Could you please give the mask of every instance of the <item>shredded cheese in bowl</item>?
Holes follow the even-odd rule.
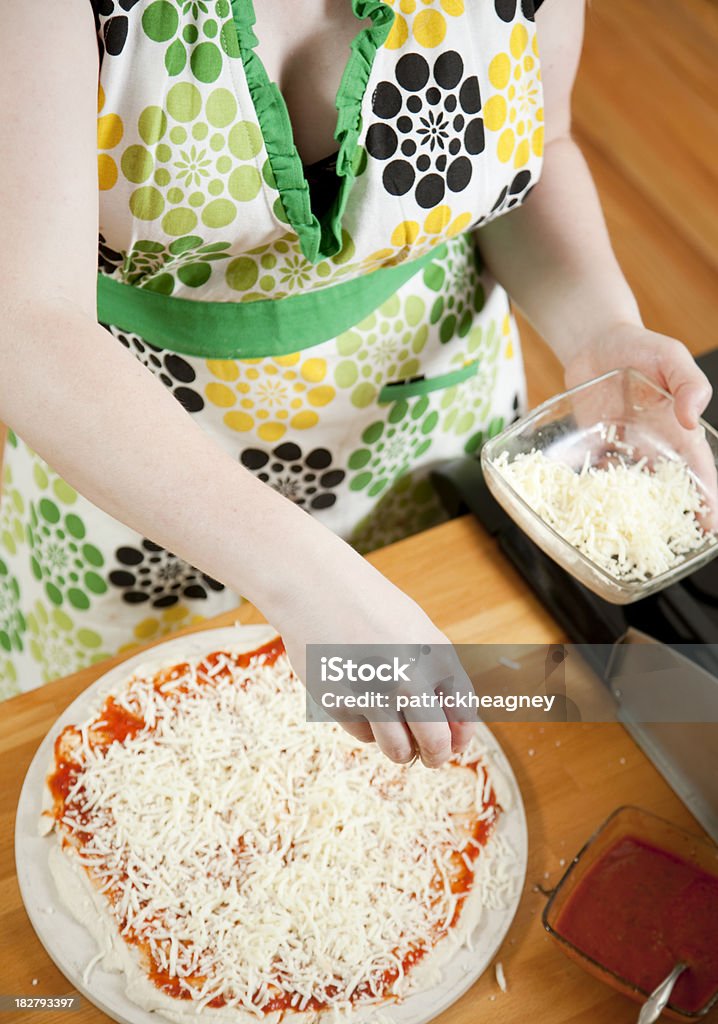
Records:
[[[658,457],[651,466],[645,457],[632,464],[618,458],[599,466],[590,466],[588,456],[579,472],[536,449],[509,459],[508,453],[502,452],[493,464],[520,497],[549,525],[577,550],[606,572],[622,582],[646,580],[665,572],[680,563],[687,554],[703,546],[707,537],[698,517],[706,509],[699,490],[686,464],[680,460]]]

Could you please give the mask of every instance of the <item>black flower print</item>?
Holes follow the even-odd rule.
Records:
[[[111,56],[119,55],[122,51],[127,40],[129,25],[127,14],[140,0],[92,0],[92,4],[95,20],[101,59],[105,52]]]
[[[189,414],[200,412],[204,407],[204,400],[199,392],[188,386],[196,380],[196,373],[191,364],[179,354],[164,350],[151,344],[138,336],[127,332],[123,332],[111,325],[104,324],[105,328],[136,356],[138,360],[160,379]]]
[[[511,183],[503,188],[496,200],[492,208],[489,216],[494,216],[502,212],[507,211],[520,204],[528,197],[532,187],[532,180],[530,172],[525,169],[516,174]]]
[[[503,187],[496,199],[489,213],[475,222],[474,227],[477,227],[489,221],[521,204],[527,199],[533,188],[534,184],[530,172],[526,170],[522,170],[515,175],[509,185]]]
[[[519,5],[518,0],[494,0],[494,4],[497,15],[505,22],[511,22],[515,18],[517,9]],[[535,19],[534,0],[521,0],[520,7],[524,17],[532,21]]]
[[[332,455],[326,448],[317,448],[310,451],[304,456],[300,447],[292,442],[284,442],[273,449],[271,453],[255,448],[246,449],[239,455],[242,465],[256,474],[258,478],[307,511],[328,509],[336,503],[336,495],[333,491],[345,478],[344,470],[332,468]]]
[[[435,113],[430,110],[427,117],[420,118],[422,127],[418,129],[418,135],[427,137],[422,139],[422,144],[428,144],[431,151],[437,146],[444,150],[449,134],[449,122],[442,112]]]
[[[395,69],[395,82],[381,81],[372,95],[372,112],[380,119],[370,125],[366,138],[366,149],[373,158],[387,162],[383,174],[384,187],[390,195],[402,196],[413,190],[417,203],[426,210],[441,203],[447,191],[461,193],[470,183],[473,172],[471,157],[483,152],[485,143],[479,83],[476,76],[464,77],[464,64],[459,52],[451,50],[438,55],[432,66],[420,53],[410,53],[400,58]]]
[[[119,267],[123,265],[123,255],[110,247],[107,242],[104,236],[100,233],[98,239],[98,268],[103,272],[111,275]]]
[[[134,605],[149,602],[153,608],[168,608],[178,603],[182,599],[206,600],[209,591],[219,592],[225,590],[223,585],[148,539],[144,538],[139,547],[127,546],[119,547],[115,552],[116,567],[109,573],[108,582],[122,591],[122,599],[125,603]]]

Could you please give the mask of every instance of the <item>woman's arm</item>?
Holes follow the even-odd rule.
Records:
[[[96,322],[97,213],[96,107],[97,51],[89,0],[14,0],[6,6],[0,43],[0,90],[6,109],[0,130],[0,191],[4,240],[0,254],[3,317],[0,321],[0,416],[83,494],[107,512],[253,600],[284,637],[290,658],[302,676],[306,643],[449,643],[421,609],[329,530],[246,471],[203,432],[161,383]],[[444,722],[423,724],[374,726],[372,730],[382,749],[395,760],[409,761],[417,745],[426,764],[437,765],[470,740],[471,726]],[[367,725],[350,730],[361,738],[373,738]]]
[[[545,163],[541,179],[525,205],[478,230],[480,248],[487,265],[564,364],[569,386],[616,367],[632,365],[644,371],[675,396],[677,413],[684,426],[693,427],[711,395],[710,385],[682,343],[650,331],[643,326],[637,304],[613,253],[593,180],[580,150],[571,137],[571,94],[580,56],[583,35],[584,5],[580,0],[546,0],[536,16],[544,93],[546,142]]]

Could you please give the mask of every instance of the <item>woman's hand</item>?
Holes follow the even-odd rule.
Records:
[[[706,507],[699,520],[707,530],[718,530],[718,479],[714,456],[697,422],[711,398],[712,388],[708,379],[698,366],[687,348],[679,341],[646,329],[640,325],[624,323],[612,327],[595,338],[567,363],[565,374],[567,387],[573,387],[614,369],[632,366],[673,396],[677,422],[671,430],[671,443],[693,470],[703,489]]]
[[[677,418],[682,427],[690,431],[697,426],[699,418],[711,398],[712,388],[708,379],[695,362],[687,348],[679,341],[649,330],[639,325],[625,323],[614,326],[595,338],[566,364],[566,385],[570,388],[614,369],[628,367],[637,369],[673,396]]]
[[[436,678],[423,678],[422,692],[438,692],[448,665],[453,679],[449,685],[452,690],[473,690],[445,635],[435,626],[421,608],[346,544],[327,532],[320,559],[313,558],[302,565],[301,590],[293,594],[290,587],[273,607],[264,606],[262,610],[282,635],[292,667],[313,693],[317,693],[316,681],[307,679],[306,644],[342,645],[392,645],[398,654],[409,645],[430,645],[434,651],[427,661],[433,668],[443,664],[445,671],[436,670]],[[475,731],[474,722],[452,720],[440,711],[441,720],[414,719],[408,714],[402,719],[369,722],[365,719],[339,723],[352,735],[364,742],[376,741],[388,758],[399,763],[407,763],[417,755],[427,767],[437,767],[467,747]]]

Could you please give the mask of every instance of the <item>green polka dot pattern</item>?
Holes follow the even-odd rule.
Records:
[[[107,657],[108,653],[102,649],[102,640],[99,634],[91,629],[78,627],[72,617],[64,610],[37,600],[27,617],[30,652],[41,667],[46,678],[55,678],[88,666]]]
[[[282,298],[310,288],[338,281],[354,268],[350,262],[355,252],[353,240],[348,232],[343,231],[343,248],[333,257],[314,266],[308,263],[302,254],[297,236],[292,233],[285,234],[275,242],[255,248],[236,258],[226,265],[225,278],[227,284],[233,292],[240,293],[244,302],[265,299],[270,292],[273,298]],[[271,173],[266,162],[263,169],[264,178]]]
[[[103,577],[97,570],[102,568],[105,560],[97,547],[87,542],[87,532],[83,520],[74,513],[64,513],[50,498],[42,498],[37,504],[31,503],[28,539],[32,553],[31,560],[32,571],[36,579],[42,582],[47,598],[55,607],[67,603],[77,609],[84,610],[90,607],[93,597],[105,593],[107,585]]]
[[[155,0],[144,9],[141,22],[143,32],[149,39],[163,47],[165,68],[170,76],[179,76],[188,66],[197,81],[208,84],[214,83],[220,76],[223,65],[223,55],[234,58],[240,56],[236,38],[231,22],[231,10],[229,0]]]
[[[432,434],[439,420],[438,412],[430,407],[429,399],[425,396],[413,400],[396,402],[391,406],[386,421],[377,420],[364,430],[361,437],[362,445],[349,456],[348,465],[354,472],[349,485],[351,491],[365,491],[371,498],[381,494],[389,484],[408,471],[411,465],[425,454],[432,444]]]
[[[25,622],[20,607],[20,586],[18,580],[12,575],[5,561],[0,558],[0,650],[7,652],[14,650],[21,651],[23,647],[23,634],[25,630]]]
[[[383,384],[393,380],[411,378],[419,372],[420,355],[429,338],[429,327],[426,321],[426,304],[419,295],[410,295],[403,301],[395,294],[367,318],[337,338],[337,351],[340,358],[335,370],[335,379],[339,388],[349,389],[352,405],[363,409],[375,400]]]
[[[430,323],[437,324],[441,342],[446,345],[456,337],[465,338],[471,329],[476,314],[481,312],[485,299],[482,281],[478,273],[480,266],[478,253],[468,236],[462,235],[455,246],[450,247],[443,245],[436,250],[436,257],[423,271],[424,283],[435,295],[430,312]]]
[[[25,532],[24,517],[26,503],[20,492],[13,485],[11,466],[5,466],[2,493],[0,497],[0,659],[3,652],[23,651],[23,637],[26,627],[25,619],[21,610],[21,588],[20,581],[10,568],[9,559],[21,551],[25,542]],[[17,444],[14,435],[8,440],[14,448]]]
[[[206,242],[198,235],[182,236],[167,244],[150,240],[138,240],[126,254],[119,271],[119,279],[126,283],[168,295],[173,293],[178,284],[195,289],[207,283],[212,275],[215,264],[229,258],[230,242]]]
[[[442,419],[442,430],[461,436],[474,429],[477,424],[485,421],[495,397],[495,387],[500,362],[501,330],[494,319],[483,325],[472,329],[462,352],[454,356],[453,363],[458,368],[469,360],[478,360],[478,372],[466,381],[447,389],[442,395],[440,408],[446,412]]]
[[[18,694],[21,692],[16,668],[12,660],[8,658],[3,658],[0,654],[0,702]]]
[[[360,553],[365,554],[404,538],[437,525],[446,520],[447,516],[429,479],[419,472],[405,474],[392,485],[373,507],[370,513],[360,520],[350,538],[350,542]]]
[[[129,205],[133,215],[138,221],[158,222],[165,235],[180,237],[194,235],[196,229],[226,229],[237,219],[241,205],[257,197],[262,187],[262,175],[254,164],[264,145],[258,126],[249,120],[238,120],[238,106],[234,96],[228,89],[216,88],[205,96],[193,82],[179,82],[169,89],[164,108],[149,106],[142,111],[138,120],[138,132],[143,144],[131,144],[121,153],[120,166],[125,179],[136,187],[130,192]]]

